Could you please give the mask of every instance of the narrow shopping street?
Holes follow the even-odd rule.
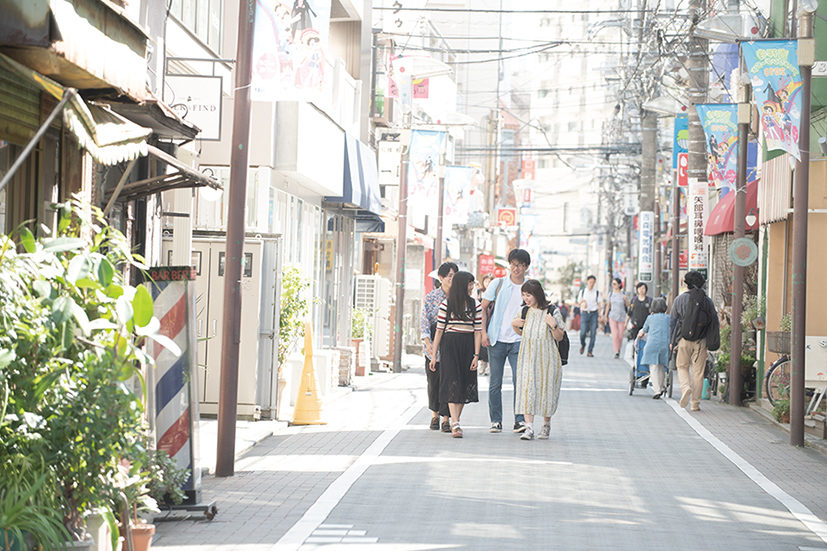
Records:
[[[339,398],[325,408],[326,426],[286,427],[258,444],[237,461],[235,477],[204,479],[204,498],[218,501],[219,513],[214,520],[159,522],[155,548],[168,550],[371,549],[498,549],[595,549],[804,550],[827,549],[827,457],[814,448],[791,448],[788,434],[760,414],[711,400],[702,402],[702,412],[680,411],[675,400],[654,401],[648,388],[628,396],[628,363],[612,358],[608,337],[599,337],[594,359],[577,355],[576,338],[570,364],[566,367],[559,411],[553,419],[551,440],[525,442],[509,430],[497,435],[488,433],[487,377],[480,378],[480,403],[468,405],[461,420],[466,434],[461,440],[428,429],[424,369],[417,363],[401,374],[374,374],[357,390]],[[504,403],[511,400],[511,380],[506,377]],[[507,412],[503,423],[509,429],[514,420]]]

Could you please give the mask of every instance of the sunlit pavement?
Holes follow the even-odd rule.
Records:
[[[158,522],[155,548],[189,550],[279,550],[344,549],[389,550],[484,549],[639,550],[668,548],[694,550],[827,550],[827,459],[817,451],[789,447],[787,434],[753,411],[703,400],[700,412],[680,412],[675,401],[654,401],[648,388],[628,396],[628,363],[612,358],[609,337],[599,337],[594,359],[578,355],[577,338],[573,333],[573,355],[565,374],[559,410],[553,419],[551,440],[525,442],[510,431],[514,416],[505,414],[503,434],[488,434],[487,377],[480,378],[480,403],[467,405],[462,417],[464,439],[429,430],[421,361],[400,375],[378,374],[370,378],[370,384],[338,400],[325,410],[327,426],[282,428],[238,459],[234,478],[204,478],[204,498],[218,500],[219,514],[213,521]],[[504,404],[512,403],[510,376],[505,382]]]

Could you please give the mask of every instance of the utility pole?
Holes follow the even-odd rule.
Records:
[[[402,155],[399,194],[399,201],[397,221],[396,268],[396,288],[395,311],[393,361],[393,373],[401,373],[402,369],[403,330],[404,316],[404,298],[405,274],[406,266],[405,262],[407,241],[408,181],[409,150],[410,142],[405,143],[403,139],[402,146],[403,150]]]
[[[640,205],[640,212],[655,212],[655,201],[657,156],[657,115],[653,112],[642,109],[641,118],[642,140],[641,148]],[[639,280],[647,283],[649,296],[657,296],[656,289],[657,285],[656,276],[657,271],[653,261],[651,279],[644,279],[643,274],[639,274]],[[651,249],[652,259],[654,259],[654,251],[655,247],[654,238],[652,238]],[[641,240],[644,235],[641,231]]]
[[[741,406],[741,373],[742,329],[741,320],[743,308],[744,267],[736,264],[733,268],[733,280],[731,308],[731,333],[729,377],[730,382],[729,403],[737,406]],[[748,97],[747,86],[739,85],[741,101],[738,105],[738,128],[739,132],[738,171],[736,184],[734,210],[734,238],[739,239],[745,236],[746,196],[748,135],[751,109],[750,104],[746,101]]]
[[[241,0],[239,7],[237,55],[230,176],[224,286],[224,317],[226,321],[222,333],[222,353],[219,400],[216,469],[216,476],[225,477],[234,475],[235,440],[237,408],[242,299],[241,290],[241,279],[245,230],[245,214],[249,148],[251,96],[250,87],[252,76],[252,47],[256,0]]]
[[[812,37],[814,12],[802,10],[799,16],[798,48],[800,54],[798,59],[802,82],[802,103],[799,136],[800,159],[796,165],[794,180],[792,275],[792,323],[791,356],[792,360],[790,394],[790,444],[796,446],[804,446],[806,311],[807,287],[808,203],[811,96],[812,65],[814,61],[815,45]]]

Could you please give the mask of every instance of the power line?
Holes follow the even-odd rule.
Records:
[[[580,9],[570,10],[513,10],[491,9],[457,8],[416,8],[396,7],[390,6],[386,7],[374,6],[373,9],[380,11],[393,11],[394,13],[405,12],[431,12],[454,13],[487,13],[516,15],[547,14],[596,14],[600,15],[627,14],[639,14],[643,12],[650,12],[654,14],[655,10],[584,10]]]

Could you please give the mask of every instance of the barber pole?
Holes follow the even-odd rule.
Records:
[[[149,378],[152,390],[150,400],[154,414],[154,426],[156,438],[156,449],[166,451],[179,467],[187,470],[191,475],[183,488],[187,495],[187,503],[198,503],[200,496],[201,480],[197,454],[198,447],[196,425],[199,416],[197,395],[196,346],[194,327],[194,284],[189,283],[196,278],[192,267],[160,267],[150,269],[150,277],[153,281],[147,284],[154,300],[154,315],[160,322],[159,333],[174,341],[182,352],[178,357],[163,346],[153,342],[149,347],[149,352],[155,360],[156,365]]]

